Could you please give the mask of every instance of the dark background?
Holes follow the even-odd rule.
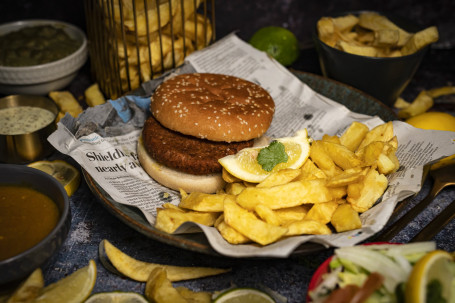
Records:
[[[423,89],[428,89],[435,86],[453,85],[455,80],[455,20],[454,16],[455,8],[455,0],[368,0],[337,0],[333,1],[321,0],[258,0],[254,1],[244,0],[216,0],[215,4],[216,24],[216,39],[235,31],[239,37],[245,40],[249,39],[255,31],[264,26],[273,25],[280,26],[290,29],[298,38],[302,52],[297,62],[290,67],[298,70],[320,74],[319,64],[312,42],[312,33],[316,22],[321,16],[356,10],[376,10],[407,18],[423,27],[437,25],[441,37],[438,42],[433,44],[422,63],[410,86],[404,91],[402,96],[411,100]],[[1,0],[0,5],[0,24],[25,19],[51,19],[62,20],[76,25],[86,31],[86,25],[84,7],[84,0],[72,0],[68,1],[54,0]],[[88,67],[82,70],[83,76],[69,86],[69,90],[76,94],[92,82]],[[431,79],[431,87],[428,83],[427,79]],[[452,106],[448,111],[454,111]]]
[[[215,5],[216,9],[216,25],[217,37],[219,38],[233,31],[238,31],[238,35],[247,40],[254,31],[263,26],[272,25],[283,26],[294,32],[303,46],[307,46],[311,41],[311,30],[318,18],[328,14],[353,10],[379,10],[408,18],[424,26],[437,25],[442,39],[432,47],[441,48],[453,48],[455,44],[455,1],[451,0],[386,0],[338,0],[332,1],[322,0],[259,0],[255,1],[237,0],[218,0]],[[1,23],[23,19],[40,18],[63,20],[77,25],[85,29],[84,0],[1,0],[0,5],[0,19]]]

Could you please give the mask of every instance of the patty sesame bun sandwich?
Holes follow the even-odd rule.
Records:
[[[269,128],[275,111],[275,104],[268,92],[257,84],[236,77],[218,74],[195,73],[179,75],[165,81],[157,88],[151,99],[150,109],[152,114],[145,122],[138,144],[138,156],[143,169],[160,184],[175,190],[183,189],[187,192],[200,192],[213,193],[225,186],[221,176],[222,168],[218,161],[222,157],[235,154],[242,149],[253,146]]]

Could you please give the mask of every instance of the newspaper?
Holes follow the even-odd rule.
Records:
[[[172,73],[146,83],[138,92],[86,110],[76,119],[66,115],[58,124],[58,128],[48,139],[57,150],[74,158],[90,175],[116,202],[139,208],[153,227],[155,220],[156,208],[167,202],[178,205],[180,197],[179,193],[162,186],[149,177],[141,167],[136,154],[136,145],[144,122],[148,115],[149,97],[160,83]],[[342,105],[319,94],[303,83],[288,70],[264,53],[255,49],[240,39],[234,34],[230,34],[209,47],[188,56],[183,67],[172,71],[173,74],[200,72],[220,73],[240,77],[259,84],[271,94],[276,104],[276,112],[270,128],[265,135],[274,138],[292,136],[298,130],[305,128],[313,139],[320,139],[323,134],[340,135],[354,121],[360,121],[371,128],[384,122],[379,118],[352,112]],[[291,237],[267,246],[260,246],[251,244],[239,245],[231,245],[224,240],[215,228],[186,222],[175,233],[183,233],[195,228],[204,233],[213,249],[222,255],[234,257],[288,257],[296,247],[307,241],[313,241],[324,245],[338,247],[355,245],[376,233],[385,225],[397,203],[407,197],[415,194],[421,189],[423,168],[425,164],[455,153],[455,133],[451,132],[421,130],[399,121],[393,121],[394,131],[398,138],[399,146],[397,152],[401,165],[400,171],[389,176],[389,187],[383,196],[382,201],[361,215],[363,229],[329,235],[319,236],[308,235]]]

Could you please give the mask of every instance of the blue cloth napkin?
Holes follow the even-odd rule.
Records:
[[[132,113],[128,102],[132,102],[140,108],[145,111],[149,110],[150,104],[151,102],[150,97],[146,97],[131,95],[123,96],[117,99],[113,100],[109,100],[110,104],[114,107],[122,121],[126,123],[132,118]]]

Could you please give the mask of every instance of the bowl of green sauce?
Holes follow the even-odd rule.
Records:
[[[63,89],[76,77],[77,73],[87,60],[88,56],[87,41],[85,33],[75,26],[65,22],[50,20],[23,20],[0,25],[0,93],[5,95],[18,94],[47,95],[50,91]]]

